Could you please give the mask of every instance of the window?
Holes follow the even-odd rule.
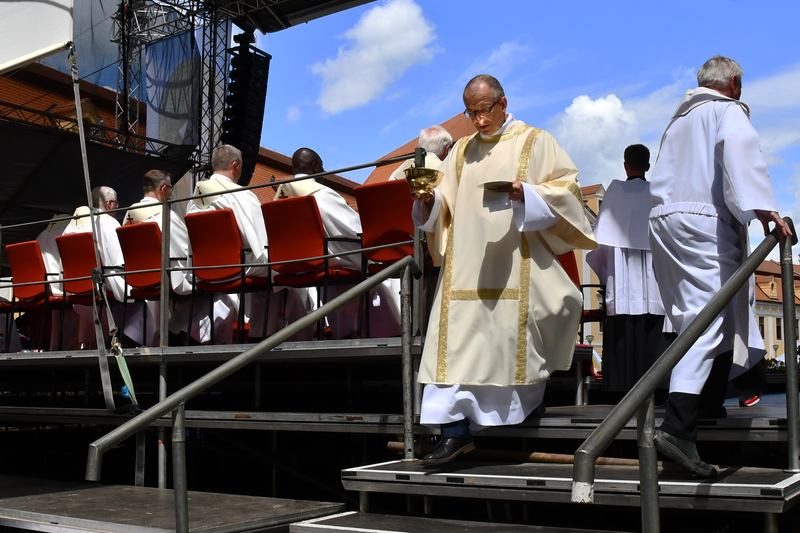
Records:
[[[759,316],[758,319],[758,326],[760,333],[763,339],[765,336],[765,319],[763,316]]]
[[[782,323],[782,318],[777,318],[776,316],[776,340],[781,341],[783,340]]]

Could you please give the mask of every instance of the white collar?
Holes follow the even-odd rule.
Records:
[[[143,198],[139,203],[160,203],[157,199],[152,197],[147,196]]]
[[[209,179],[225,180],[229,181],[233,183],[232,179],[224,175],[220,174],[213,174]]]
[[[479,132],[478,134],[481,138],[485,138],[501,134],[505,132],[508,128],[515,120],[511,113],[506,113],[506,119],[502,126],[495,132],[489,135],[485,135]]]

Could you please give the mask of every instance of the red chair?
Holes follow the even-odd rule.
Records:
[[[21,243],[8,245],[6,248],[12,273],[12,280],[14,284],[41,281],[47,281],[48,276],[57,278],[61,273],[47,273],[45,267],[38,241],[29,241]],[[35,310],[41,309],[43,313],[42,323],[38,346],[41,351],[47,314],[48,310],[60,309],[59,341],[57,349],[61,350],[61,329],[63,325],[63,316],[64,298],[52,295],[50,284],[41,284],[20,286],[14,288],[14,298],[12,302],[12,316],[16,307],[26,310],[33,316]],[[32,337],[35,337],[35,320],[31,318]]]
[[[411,216],[413,203],[406,181],[395,180],[379,183],[359,186],[354,189],[361,221],[363,247],[368,248],[412,240],[415,230]],[[413,243],[364,253],[365,260],[374,262],[368,265],[368,272],[373,274],[408,255],[413,255]]]
[[[328,287],[333,284],[354,283],[360,280],[362,274],[357,270],[329,265],[329,259],[306,259],[329,254],[328,243],[332,241],[352,242],[360,245],[360,240],[347,238],[330,238],[326,235],[317,204],[313,196],[303,196],[268,202],[261,205],[268,236],[270,262],[305,260],[270,267],[276,274],[273,280],[274,284],[292,287],[322,287],[321,304],[327,303]],[[323,330],[321,322],[318,326],[319,339],[323,336]]]
[[[193,253],[193,267],[204,267],[241,264],[245,264],[245,252],[249,250],[244,247],[233,211],[229,209],[220,209],[189,214],[184,217]],[[225,268],[195,270],[190,315],[192,317],[195,290],[208,294],[211,300],[211,323],[214,324],[213,309],[213,294],[240,294],[240,299],[237,328],[237,336],[241,339],[245,331],[244,318],[244,295],[249,292],[266,291],[269,296],[271,286],[269,277],[246,277],[246,266]],[[264,318],[264,330],[266,330],[267,316]],[[213,326],[211,330],[213,344]]]
[[[69,304],[78,305],[92,305],[94,299],[92,275],[92,270],[97,267],[95,256],[95,246],[92,232],[86,232],[59,236],[55,240],[61,257],[64,280],[64,291],[65,299]],[[107,288],[106,295],[109,306],[113,306],[117,301],[112,291]],[[116,270],[118,267],[104,267],[101,263],[100,268],[104,270]],[[72,278],[80,278],[89,276],[89,279],[66,281]],[[96,302],[102,306],[102,299],[98,298]]]
[[[362,230],[363,247],[368,248],[412,240],[415,230],[411,215],[413,203],[407,184],[403,179],[359,186],[354,189]],[[364,265],[362,269],[365,277],[370,274],[374,274],[406,256],[414,254],[413,243],[364,253]],[[367,337],[370,337],[370,326],[369,305],[367,305],[366,320]]]
[[[156,222],[146,222],[132,225],[120,226],[116,230],[125,261],[125,272],[144,270],[161,269],[161,246],[162,236],[160,228]],[[146,301],[161,300],[161,271],[148,273],[130,274],[125,275],[127,292],[127,286],[130,286],[130,296],[136,301]],[[146,329],[147,322],[146,317],[147,309],[143,306],[142,316],[143,320],[143,338],[147,340]],[[125,324],[126,313],[123,311],[123,329]]]

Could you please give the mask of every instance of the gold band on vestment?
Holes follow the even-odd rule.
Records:
[[[450,291],[450,300],[515,300],[519,299],[519,289],[507,288],[480,288],[478,289],[456,289]]]
[[[554,181],[549,181],[544,184],[549,185],[547,186],[563,187],[567,188],[576,198],[583,206],[583,200],[582,195],[579,188],[574,182],[568,181],[562,181],[556,180]]]

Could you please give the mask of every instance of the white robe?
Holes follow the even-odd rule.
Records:
[[[746,224],[755,218],[755,209],[777,211],[774,193],[757,134],[743,105],[710,89],[700,88],[687,91],[663,137],[659,154],[651,178],[650,240],[654,266],[667,316],[681,334],[739,266],[748,251]],[[699,394],[709,374],[715,355],[734,349],[734,363],[730,378],[740,374],[766,354],[754,315],[754,282],[752,278],[726,307],[673,370],[669,392]]]
[[[275,200],[287,197],[313,196],[317,204],[327,237],[341,237],[358,240],[362,230],[359,216],[337,192],[312,180],[305,180],[282,185],[276,190]],[[398,279],[390,279],[371,291],[368,299],[370,322],[370,334],[374,337],[388,337],[400,335],[400,284]],[[358,327],[358,298],[328,317],[334,339],[356,334]],[[361,254],[348,255],[329,259],[329,265],[361,271]],[[328,245],[329,253],[354,250],[360,247],[357,243],[331,241]],[[351,288],[355,284],[346,284],[328,287],[328,301]],[[316,309],[317,288],[309,288]],[[298,174],[294,177],[302,177],[308,174]]]
[[[597,273],[600,283],[606,286],[605,295],[606,314],[610,316],[651,314],[656,315],[665,315],[652,267],[652,255],[650,251],[647,227],[649,211],[650,184],[641,178],[624,181],[613,180],[604,196],[594,231],[599,247],[586,255],[587,264]],[[669,322],[665,320],[665,331],[670,332]]]

